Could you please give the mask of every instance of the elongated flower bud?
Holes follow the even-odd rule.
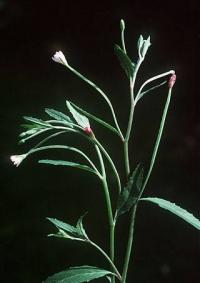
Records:
[[[173,74],[170,78],[168,84],[169,88],[172,88],[174,85],[176,81],[176,74]]]

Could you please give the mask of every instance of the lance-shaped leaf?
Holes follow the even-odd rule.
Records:
[[[113,132],[117,134],[118,134],[118,131],[112,126],[101,119],[87,112],[73,103],[71,102],[69,103],[78,111],[88,117],[92,119],[103,126],[107,128]]]
[[[107,270],[106,270],[91,266],[81,266],[77,267],[73,267],[61,272],[57,273],[52,276],[48,277],[44,282],[45,283],[77,283],[88,282],[95,279],[101,278],[107,276],[111,275],[110,276],[114,275],[113,273]]]
[[[135,65],[128,56],[120,47],[121,46],[115,45],[114,49],[117,56],[121,65],[125,72],[128,78],[132,78],[133,76],[134,71],[135,69]]]
[[[45,111],[49,116],[57,120],[58,121],[66,123],[67,125],[73,128],[73,122],[70,118],[70,117],[59,111],[52,109],[46,108]]]
[[[46,122],[41,119],[36,118],[27,116],[22,117],[26,120],[38,125],[49,127],[52,126],[50,124]]]
[[[46,218],[55,225],[58,230],[59,230],[57,234],[50,234],[49,236],[63,237],[66,238],[74,240],[84,241],[88,240],[88,238],[82,223],[82,218],[83,220],[84,215],[80,217],[77,223],[76,227],[64,222],[57,219],[51,218]]]
[[[24,137],[28,136],[33,135],[42,130],[42,129],[46,129],[46,127],[40,125],[34,124],[30,125],[32,124],[28,125],[22,125],[22,126],[27,128],[29,130],[23,131],[25,132],[20,133],[19,137]]]
[[[70,112],[77,123],[78,125],[84,128],[90,128],[90,124],[88,118],[81,114],[73,107],[69,101],[66,101],[66,104]]]
[[[118,201],[117,208],[117,217],[118,217],[126,212],[128,212],[133,205],[137,202],[139,193],[142,186],[143,176],[143,169],[139,164],[133,172],[128,181],[127,185],[122,191],[120,194]]]
[[[48,164],[58,166],[67,166],[77,168],[97,174],[97,172],[95,171],[90,167],[86,165],[83,165],[81,164],[68,161],[60,160],[55,160],[43,159],[45,160],[40,160],[37,162],[44,164]]]
[[[146,198],[141,198],[141,200],[152,202],[158,205],[162,208],[169,211],[182,219],[187,222],[191,225],[195,227],[196,229],[200,230],[200,220],[198,219],[186,210],[171,202],[160,198],[152,197],[148,197]]]

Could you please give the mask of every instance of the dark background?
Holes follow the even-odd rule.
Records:
[[[10,163],[9,156],[26,152],[34,143],[18,146],[17,141],[23,114],[45,118],[44,107],[50,107],[66,112],[65,100],[69,99],[91,112],[112,122],[108,108],[100,96],[62,66],[53,62],[51,58],[55,51],[62,50],[70,64],[94,81],[109,94],[118,114],[121,127],[125,129],[128,116],[128,82],[115,57],[113,50],[114,43],[120,43],[119,22],[122,17],[126,23],[126,43],[131,58],[137,57],[136,42],[141,33],[145,38],[150,34],[152,44],[138,77],[138,85],[151,76],[175,68],[177,75],[177,82],[174,90],[166,127],[154,172],[151,178],[146,195],[163,197],[179,204],[198,216],[200,199],[198,171],[200,127],[199,116],[200,12],[198,1],[119,1],[59,1],[12,1],[0,0],[0,43],[1,143],[0,234],[0,282],[39,283],[48,276],[69,266],[86,264],[107,267],[107,262],[92,249],[82,244],[45,237],[47,234],[55,231],[54,227],[44,219],[47,215],[74,224],[80,215],[88,211],[84,224],[90,236],[106,249],[108,237],[106,214],[102,190],[96,178],[82,172],[69,169],[38,165],[37,159],[64,156],[60,153],[45,152],[33,156],[16,168]],[[152,283],[199,282],[200,272],[200,233],[191,226],[153,205],[142,203],[138,209],[134,247],[134,260],[130,262],[129,282]],[[166,86],[146,97],[138,106],[135,117],[134,140],[130,147],[132,165],[142,162],[147,169],[167,92]],[[106,148],[110,150],[119,170],[123,174],[122,154],[118,140],[92,123],[93,129]],[[118,226],[118,236],[117,265],[121,265],[124,255],[123,250],[127,240],[128,215],[122,218]],[[93,156],[93,150],[79,138],[70,135],[59,139],[60,143],[81,146]],[[66,159],[75,157],[66,155]]]

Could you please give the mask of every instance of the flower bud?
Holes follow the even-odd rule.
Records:
[[[62,64],[66,66],[68,65],[67,61],[62,51],[57,51],[59,52],[56,52],[52,58],[52,60],[58,63]]]
[[[170,78],[168,84],[169,88],[172,88],[174,85],[176,81],[176,74],[173,74]]]
[[[85,126],[84,131],[87,135],[92,136],[94,135],[92,129],[90,127],[86,127]]]
[[[121,31],[124,31],[125,29],[125,23],[123,19],[121,19],[120,22],[120,27]]]

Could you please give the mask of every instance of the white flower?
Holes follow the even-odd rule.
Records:
[[[59,52],[56,52],[52,58],[52,60],[58,63],[62,64],[66,66],[68,65],[67,61],[62,51],[57,51]]]
[[[27,154],[24,154],[20,155],[12,155],[10,158],[12,162],[13,162],[16,167],[18,167],[21,163],[27,156]]]

